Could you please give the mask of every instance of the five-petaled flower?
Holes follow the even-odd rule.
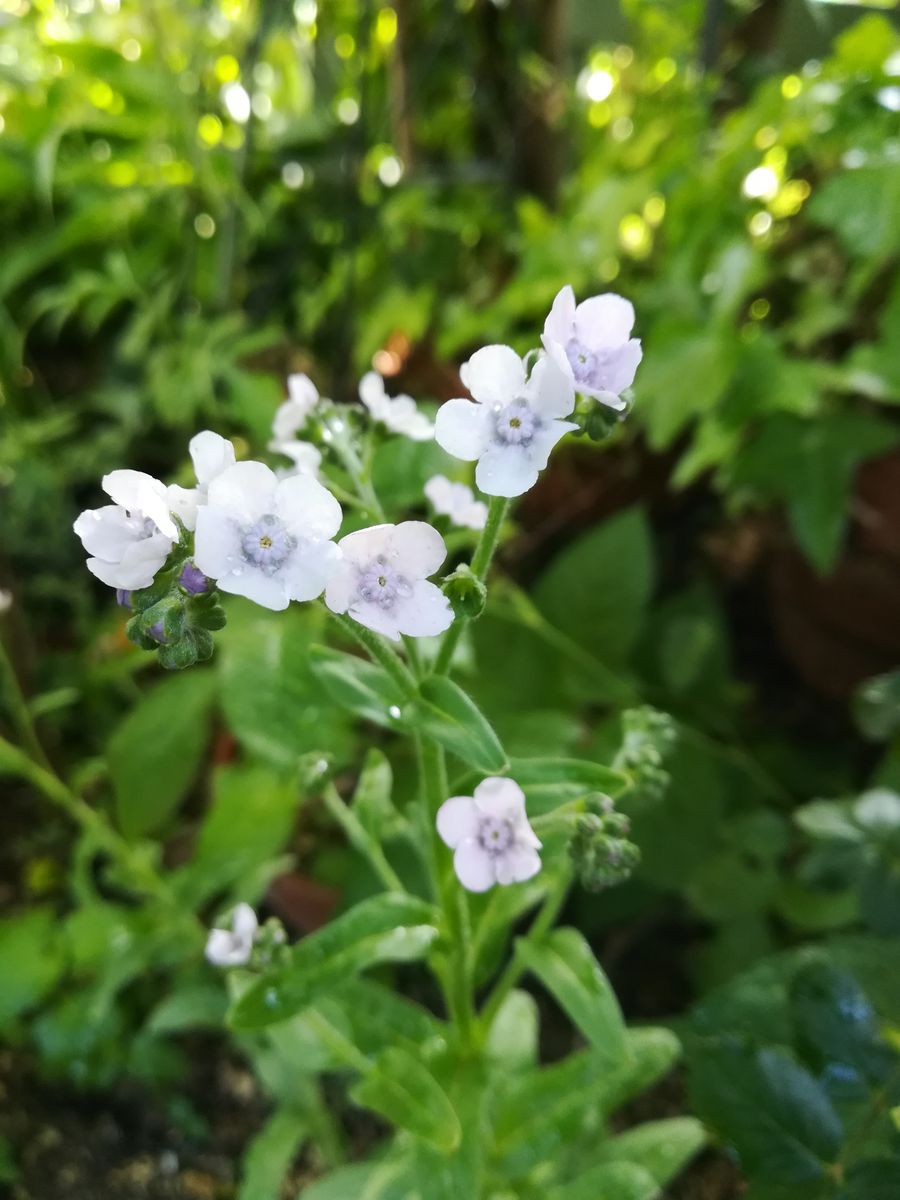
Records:
[[[191,531],[195,529],[198,509],[206,503],[210,483],[220,474],[235,463],[235,452],[231,442],[212,431],[205,430],[193,437],[188,445],[197,480],[197,488],[186,489],[178,485],[170,485],[167,491],[168,503],[171,511],[178,516],[187,529]]]
[[[577,305],[572,287],[567,285],[558,292],[545,322],[542,339],[546,351],[567,373],[577,391],[617,410],[627,407],[620,394],[632,384],[642,356],[641,340],[631,337],[635,316],[632,303],[617,294],[609,293],[592,297]]]
[[[416,637],[437,635],[445,631],[453,621],[453,611],[443,592],[426,578],[436,572],[446,556],[446,547],[440,534],[425,522],[409,521],[398,525],[382,524],[354,532],[341,539],[339,546],[343,557],[328,582],[325,593],[325,604],[334,612],[347,613],[356,621],[394,640],[399,640],[402,634]]]
[[[475,530],[483,530],[487,517],[487,507],[483,501],[476,500],[471,489],[464,483],[449,480],[443,475],[435,475],[428,480],[423,491],[437,514],[448,516],[454,525]]]
[[[148,587],[165,562],[179,533],[170,513],[165,484],[142,472],[120,469],[103,476],[102,487],[114,503],[98,509],[83,511],[72,526],[90,556],[87,561],[88,569],[105,584],[116,589],[136,590]]]
[[[475,480],[481,491],[492,496],[515,497],[531,488],[548,461],[551,450],[565,433],[578,427],[564,418],[574,410],[575,390],[570,376],[551,356],[541,355],[527,378],[524,361],[509,346],[491,345],[476,352],[461,369],[461,379],[476,400],[451,399],[437,411],[435,439],[450,454],[468,461],[477,460]]]
[[[340,555],[332,540],[343,519],[339,503],[317,480],[307,475],[295,475],[279,481],[273,472],[261,462],[249,461],[235,464],[216,477],[209,487],[207,504],[198,511],[193,562],[207,576],[216,580],[220,590],[246,597],[269,609],[284,610],[291,600],[308,601],[320,595]]]
[[[216,966],[236,966],[245,965],[250,959],[258,929],[258,921],[254,911],[247,903],[239,903],[233,910],[230,920],[230,928],[214,928],[209,931],[204,955],[210,963]]]
[[[437,830],[442,840],[454,853],[453,863],[457,877],[466,889],[473,892],[484,892],[496,883],[505,885],[526,880],[537,874],[541,865],[539,854],[541,843],[533,831],[526,816],[525,797],[520,787],[511,779],[490,777],[475,787],[473,796],[452,797],[443,803],[437,813]]]
[[[428,441],[434,437],[434,426],[425,414],[420,412],[413,397],[403,394],[392,398],[386,394],[383,377],[376,372],[372,371],[365,374],[359,383],[359,397],[374,421],[381,423],[391,432],[406,436],[414,441]]]

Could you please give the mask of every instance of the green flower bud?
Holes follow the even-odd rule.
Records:
[[[481,615],[486,603],[487,591],[483,582],[475,576],[468,564],[462,564],[443,580],[443,589],[450,602],[456,617],[474,619]]]
[[[628,879],[640,861],[640,849],[626,837],[631,825],[622,814],[614,812],[602,816],[592,812],[578,818],[568,849],[577,877],[586,890],[596,892],[616,885]]]

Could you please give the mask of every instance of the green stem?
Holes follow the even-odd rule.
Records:
[[[328,430],[331,435],[330,445],[350,477],[362,506],[379,522],[385,522],[386,516],[369,477],[369,473],[356,451],[350,439],[346,434],[347,424],[346,419],[338,413],[335,420],[328,422]],[[335,431],[335,421],[340,422],[341,428]]]
[[[507,498],[491,497],[486,523],[482,531],[470,565],[473,574],[481,581],[485,579],[498,544],[500,532],[508,510],[510,502]],[[436,674],[445,674],[449,670],[454,653],[467,624],[467,619],[458,617],[445,635],[433,668]]]
[[[51,767],[37,733],[29,707],[3,641],[0,638],[0,695],[4,695],[8,698],[10,716],[19,738],[33,760],[49,771]]]
[[[334,613],[329,610],[329,615],[346,633],[364,647],[371,657],[384,668],[398,686],[405,697],[410,698],[417,692],[417,682],[412,674],[397,655],[384,641],[379,635],[343,614]]]
[[[329,781],[323,791],[323,799],[327,809],[346,833],[348,839],[355,849],[367,859],[381,881],[389,891],[405,893],[406,889],[387,859],[380,845],[366,830],[350,807],[343,800],[333,783]]]
[[[518,983],[525,969],[518,955],[514,953],[490,993],[482,1008],[479,1018],[480,1029],[482,1036],[486,1036],[503,1003],[510,992]],[[540,941],[553,925],[564,903],[570,883],[570,876],[565,872],[553,882],[541,908],[527,935],[528,940]]]
[[[370,1072],[373,1068],[373,1062],[366,1056],[335,1026],[316,1008],[309,1008],[304,1015],[306,1022],[344,1065],[363,1074]]]

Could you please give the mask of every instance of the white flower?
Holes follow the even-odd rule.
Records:
[[[0,589],[0,615],[3,615],[11,609],[13,604],[13,593],[5,589]]]
[[[314,383],[304,374],[291,374],[287,381],[289,399],[280,405],[273,420],[272,439],[268,449],[282,453],[284,444],[293,442],[298,431],[304,426],[320,400],[319,393]]]
[[[167,491],[170,510],[177,515],[187,529],[191,531],[195,529],[198,509],[206,503],[209,485],[224,470],[235,464],[235,451],[231,442],[212,431],[206,430],[194,436],[189,443],[189,452],[193,463],[198,486],[192,489],[186,489],[177,485],[170,485]]]
[[[541,862],[538,854],[541,844],[527,820],[524,793],[512,779],[490,777],[475,788],[473,797],[461,796],[450,798],[438,809],[437,830],[444,843],[454,851],[454,869],[463,887],[473,892],[484,892],[497,883],[505,885],[529,879],[540,870]]]
[[[392,398],[386,394],[383,378],[376,372],[372,371],[365,374],[359,383],[359,397],[374,421],[382,423],[389,431],[409,437],[413,441],[430,441],[434,435],[434,425],[418,408],[415,402],[410,396],[402,394]]]
[[[469,461],[477,459],[476,484],[487,495],[510,497],[519,496],[533,486],[548,460],[552,448],[566,432],[578,426],[562,419],[574,409],[575,395],[571,378],[550,356],[540,356],[527,379],[524,361],[508,346],[494,345],[479,349],[461,368],[461,378],[477,402],[452,398],[437,411],[435,440],[451,455]]]
[[[451,481],[442,475],[435,475],[427,481],[424,491],[436,513],[448,516],[455,525],[476,530],[483,530],[487,517],[487,506],[481,501],[476,500],[471,489],[463,483]]]
[[[177,528],[170,514],[165,485],[147,474],[131,470],[116,470],[103,477],[102,486],[114,503],[95,510],[84,510],[72,526],[88,553],[87,568],[104,583],[116,589],[137,590],[149,586],[167,558],[178,535]]]
[[[452,607],[441,590],[425,578],[436,572],[446,556],[446,547],[440,534],[425,522],[409,521],[398,525],[382,524],[348,534],[339,544],[343,558],[327,583],[324,602],[335,613],[348,613],[356,621],[394,640],[405,634],[411,636],[436,636],[448,628],[453,619]]]
[[[231,928],[213,928],[209,933],[204,954],[210,963],[216,966],[237,966],[246,964],[250,959],[254,942],[258,931],[258,921],[253,909],[247,903],[240,903],[234,908],[230,921]]]
[[[195,538],[194,563],[207,576],[216,580],[220,590],[246,597],[267,608],[283,611],[291,600],[310,600],[320,595],[340,554],[331,539],[340,527],[342,515],[338,502],[318,481],[307,475],[295,475],[279,481],[273,472],[262,463],[247,460],[230,467],[215,478],[209,487],[207,505],[199,510]]]
[[[617,410],[626,408],[620,394],[632,384],[642,356],[641,341],[631,337],[635,316],[632,303],[613,293],[591,297],[576,306],[573,289],[566,285],[557,295],[545,323],[542,339],[545,349],[571,378],[577,391]]]
[[[275,471],[279,478],[287,478],[295,474],[303,474],[318,477],[322,457],[321,453],[316,446],[309,442],[298,440],[287,441],[277,446],[278,452],[293,460],[294,468],[283,468]]]

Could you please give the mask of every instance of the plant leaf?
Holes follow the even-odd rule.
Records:
[[[398,1046],[388,1047],[377,1059],[373,1070],[365,1075],[351,1091],[351,1097],[356,1103],[371,1109],[391,1121],[394,1125],[411,1133],[444,1153],[452,1153],[459,1145],[462,1133],[458,1117],[445,1093],[434,1077],[422,1063],[421,1058]]]
[[[471,698],[455,683],[444,676],[431,676],[420,684],[420,698],[406,706],[405,715],[413,727],[421,729],[469,765],[489,775],[502,774],[508,767],[507,757],[494,730]]]

